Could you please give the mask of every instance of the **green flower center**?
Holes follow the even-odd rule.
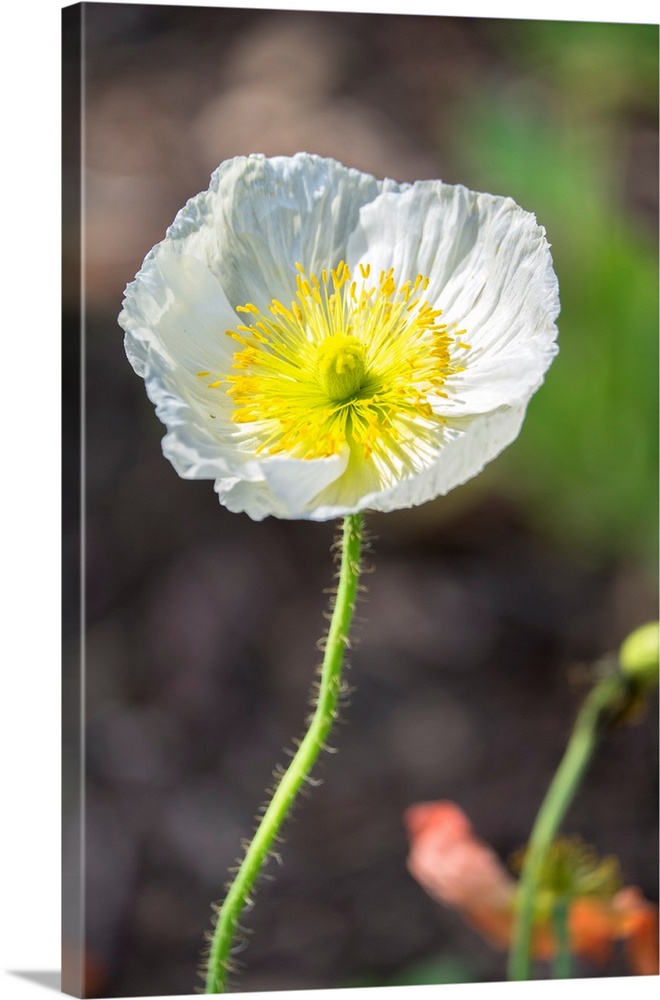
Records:
[[[354,336],[334,335],[321,342],[318,348],[316,361],[319,379],[330,400],[340,402],[348,399],[356,394],[362,386],[367,371],[364,347]]]

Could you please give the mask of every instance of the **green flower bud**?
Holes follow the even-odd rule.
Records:
[[[629,679],[649,686],[658,684],[659,662],[659,647],[660,639],[659,622],[649,623],[638,628],[628,636],[620,647],[619,658],[622,673]]]

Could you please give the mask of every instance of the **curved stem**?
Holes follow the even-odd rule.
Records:
[[[566,750],[539,811],[533,827],[518,888],[514,918],[513,939],[509,962],[509,978],[513,980],[526,980],[530,978],[530,953],[533,929],[534,903],[546,854],[577,791],[595,747],[604,722],[615,715],[630,697],[630,688],[624,677],[618,673],[601,679],[588,695],[579,713]]]
[[[341,562],[338,587],[327,638],[317,701],[310,726],[288,768],[282,777],[250,844],[218,915],[212,939],[207,970],[205,994],[217,994],[225,991],[229,957],[241,913],[278,833],[302,785],[312,770],[336,717],[344,651],[347,644],[358,587],[362,538],[362,515],[355,514],[345,517],[341,542]]]

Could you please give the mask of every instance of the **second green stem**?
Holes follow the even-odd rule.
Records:
[[[509,978],[513,980],[526,980],[530,978],[531,961],[530,956],[533,932],[534,904],[545,857],[580,783],[593,752],[605,720],[616,713],[630,697],[630,686],[619,672],[601,679],[590,693],[579,713],[566,750],[539,811],[532,830],[518,888],[512,945],[509,963]]]

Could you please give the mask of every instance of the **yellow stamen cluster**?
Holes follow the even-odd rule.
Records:
[[[223,387],[234,401],[233,421],[244,426],[259,453],[309,459],[335,455],[348,445],[351,455],[373,460],[380,471],[399,475],[403,468],[416,467],[445,422],[433,412],[428,397],[447,396],[442,387],[449,376],[465,367],[460,363],[469,347],[461,339],[464,329],[450,335],[445,324],[439,322],[441,311],[433,308],[422,297],[430,281],[421,275],[398,286],[392,269],[381,273],[377,282],[370,282],[370,265],[360,265],[357,281],[343,260],[336,269],[322,271],[319,279],[298,264],[296,299],[287,307],[275,298],[264,313],[251,303],[237,308],[251,320],[226,333],[241,345],[233,357],[233,372],[209,384],[209,388]]]

